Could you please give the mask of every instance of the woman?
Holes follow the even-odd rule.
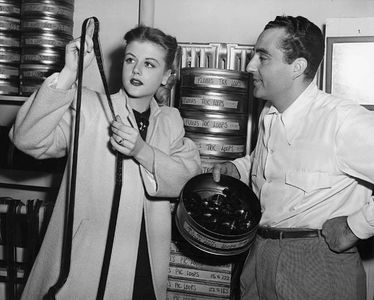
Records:
[[[177,109],[166,106],[159,106],[154,97],[157,90],[168,81],[178,45],[175,39],[159,30],[147,27],[138,27],[129,31],[125,36],[126,43],[122,77],[123,88],[111,97],[117,120],[111,120],[111,114],[105,95],[86,89],[82,93],[76,197],[70,274],[65,284],[56,295],[56,299],[95,299],[100,276],[115,182],[115,151],[123,153],[123,185],[111,260],[105,293],[105,299],[165,299],[171,234],[171,219],[169,197],[177,197],[184,184],[192,177],[201,172],[199,154],[193,142],[184,137],[183,122]],[[38,91],[31,96],[20,109],[10,135],[17,148],[39,159],[58,157],[71,153],[71,143],[76,91],[77,65],[80,39],[76,39],[66,46],[65,65],[61,72],[48,77]],[[68,195],[69,167],[67,167],[44,240],[21,297],[28,300],[41,299],[58,278],[60,264],[65,202]],[[85,68],[93,61],[92,39],[89,33],[86,38]],[[92,33],[94,24],[89,24],[87,32]]]

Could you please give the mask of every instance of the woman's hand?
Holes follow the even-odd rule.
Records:
[[[65,50],[65,63],[64,67],[60,73],[57,84],[57,88],[65,89],[69,89],[76,80],[77,79],[78,67],[79,55],[81,38],[80,37],[71,41],[66,45]],[[86,32],[84,52],[84,58],[83,69],[86,69],[91,63],[94,57],[93,45],[93,41],[92,39],[94,31],[94,22],[91,18],[87,24],[87,28]]]
[[[124,124],[119,116],[117,116],[116,120],[113,121],[111,127],[112,132],[112,136],[110,140],[113,147],[118,151],[127,156],[132,156],[136,158],[137,155],[141,150],[144,146],[145,143],[141,137],[139,131],[131,126]]]
[[[153,172],[154,153],[152,147],[145,142],[140,135],[139,131],[131,126],[124,124],[119,116],[117,116],[116,120],[113,121],[111,127],[112,135],[110,139],[111,144],[115,150],[127,156],[133,157],[141,164],[147,169],[151,172]]]

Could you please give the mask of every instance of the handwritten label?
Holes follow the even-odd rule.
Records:
[[[231,278],[231,274],[222,272],[216,272],[204,270],[188,268],[181,267],[177,266],[171,266],[173,265],[169,266],[168,272],[169,276],[180,278],[196,280],[205,280],[210,282],[214,282],[230,284]]]
[[[194,119],[184,118],[184,125],[190,127],[206,128],[219,129],[225,129],[237,131],[240,130],[240,125],[238,122],[234,122],[227,120],[210,120],[212,119],[202,120]]]
[[[209,284],[204,282],[202,283],[175,279],[173,278],[169,278],[167,285],[168,290],[175,291],[180,291],[192,293],[197,294],[212,296],[230,296],[230,286]]]
[[[181,101],[183,105],[189,105],[204,106],[208,106],[222,108],[237,109],[238,107],[238,101],[227,100],[214,98],[200,97],[182,97]]]
[[[241,80],[222,77],[218,77],[212,76],[213,77],[207,76],[196,76],[194,79],[194,84],[199,85],[213,85],[229,87],[238,88],[246,88],[245,82]]]

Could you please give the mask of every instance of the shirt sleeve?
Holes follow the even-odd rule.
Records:
[[[368,183],[368,189],[372,188],[374,183],[374,119],[374,113],[361,107],[351,109],[342,122],[337,134],[337,149],[338,165],[341,170],[349,175],[364,181]],[[368,197],[364,205],[355,212],[348,216],[347,222],[354,234],[361,239],[365,239],[374,236],[374,201],[372,197]]]
[[[369,238],[374,235],[374,200],[372,196],[367,204],[362,207],[359,211],[349,216],[348,216],[347,220],[348,224],[352,231],[357,237],[361,239],[365,239]]]
[[[247,185],[249,185],[250,181],[250,173],[252,162],[252,155],[248,155],[248,154],[244,156],[244,157],[236,159],[233,161],[232,162],[236,167],[240,175],[240,180],[246,184]]]

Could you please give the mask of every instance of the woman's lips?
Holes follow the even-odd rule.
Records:
[[[136,79],[135,80],[134,78],[130,80],[130,83],[135,86],[139,86],[144,84],[140,81],[141,80]]]

